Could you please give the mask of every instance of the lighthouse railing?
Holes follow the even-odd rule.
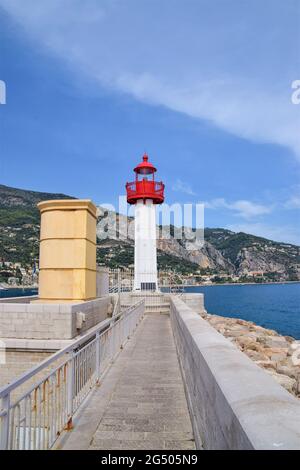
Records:
[[[127,198],[135,198],[140,196],[141,198],[145,197],[149,197],[149,198],[153,197],[154,199],[159,198],[164,198],[164,184],[161,182],[145,180],[137,181],[127,183],[126,186],[127,194]]]

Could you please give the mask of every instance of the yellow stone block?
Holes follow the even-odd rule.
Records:
[[[96,270],[96,248],[95,244],[85,239],[50,239],[40,241],[40,269],[51,269],[54,265],[56,269],[89,269]]]
[[[46,270],[41,270],[39,277],[39,302],[77,302],[94,299],[96,295],[95,272],[82,269],[68,269],[64,270],[48,269]]]
[[[96,208],[90,200],[54,200],[52,201],[43,201],[37,205],[41,212],[41,223],[40,240],[55,238],[56,239],[60,238],[67,239],[86,238],[96,244],[96,232],[95,228],[96,212]]]
[[[40,257],[39,292],[39,302],[46,301],[55,302],[68,301],[73,302],[92,299],[96,297],[96,206],[89,200],[53,200],[51,201],[44,201],[38,204],[41,214]]]

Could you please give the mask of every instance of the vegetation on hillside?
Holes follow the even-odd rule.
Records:
[[[224,259],[231,263],[240,274],[247,277],[247,270],[265,270],[268,279],[279,280],[283,273],[287,280],[300,280],[300,248],[294,245],[276,242],[244,233],[237,233],[221,228],[205,228],[205,241],[212,245]],[[0,185],[0,261],[19,262],[23,266],[32,266],[38,260],[39,246],[40,215],[36,206],[39,201],[46,200],[71,198],[66,195],[22,190]],[[112,268],[133,266],[134,260],[133,240],[128,243],[115,240],[106,240],[104,244],[98,239],[97,261]],[[170,270],[185,274],[206,274],[220,276],[225,268],[213,262],[213,267],[202,267],[198,264],[181,258],[179,250],[174,257],[170,252],[158,251],[158,265],[161,270]],[[185,251],[185,240],[179,240],[177,244]],[[172,237],[175,228],[171,226],[170,231]],[[217,282],[223,282],[227,278],[221,277]],[[214,256],[208,251],[205,256]]]

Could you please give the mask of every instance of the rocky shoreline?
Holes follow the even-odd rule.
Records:
[[[241,319],[229,318],[211,314],[204,314],[203,318],[209,322],[215,329],[226,337],[259,366],[262,368],[290,393],[299,398],[300,398],[300,340],[296,340],[289,336],[283,336],[275,331],[261,327],[252,322],[246,321]]]

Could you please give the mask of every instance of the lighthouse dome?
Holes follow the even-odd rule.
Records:
[[[137,174],[146,175],[155,173],[157,170],[152,163],[148,162],[149,158],[147,154],[144,154],[143,159],[143,161],[134,168],[134,170]]]

